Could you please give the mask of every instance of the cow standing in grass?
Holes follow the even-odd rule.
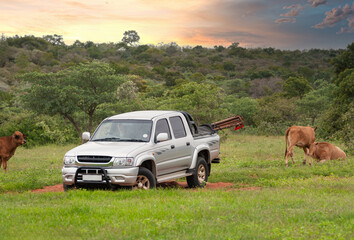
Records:
[[[15,133],[11,136],[0,137],[0,169],[2,164],[5,172],[6,174],[7,168],[7,162],[14,154],[17,147],[26,143],[26,139],[25,141],[24,136],[21,132],[17,131],[15,131]]]
[[[313,158],[319,160],[320,162],[324,162],[325,160],[346,159],[346,155],[343,150],[342,150],[338,147],[332,144],[325,142],[316,142],[312,144],[311,145],[309,150],[310,160],[310,164],[311,162],[311,158]]]
[[[293,150],[294,146],[298,147],[303,148],[305,154],[303,164],[306,164],[306,158],[309,157],[309,149],[311,144],[315,142],[315,131],[317,127],[312,128],[314,127],[307,126],[309,127],[299,126],[291,126],[286,130],[285,137],[286,141],[285,160],[285,165],[288,166],[288,161],[289,155],[291,158],[293,163],[295,163],[294,159],[293,158]],[[309,163],[311,166],[311,159],[309,159]],[[286,147],[289,145],[289,148]]]

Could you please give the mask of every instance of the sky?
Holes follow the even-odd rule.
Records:
[[[125,31],[136,30],[140,38],[140,44],[154,44],[174,42],[181,46],[195,46],[212,47],[216,45],[229,46],[236,41],[245,48],[272,47],[279,49],[300,50],[313,48],[328,49],[345,48],[354,41],[354,1],[331,0],[187,0],[0,0],[0,31],[5,37],[31,35],[39,37],[56,34],[61,35],[67,44],[72,44],[76,39],[82,42],[91,41],[98,43],[120,42]]]

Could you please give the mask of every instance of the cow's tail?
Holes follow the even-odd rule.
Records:
[[[284,158],[286,157],[287,151],[287,147],[288,137],[290,129],[289,127],[286,131],[285,136],[285,140],[286,146]]]

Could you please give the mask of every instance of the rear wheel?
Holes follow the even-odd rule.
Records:
[[[187,177],[187,183],[190,188],[192,188],[201,187],[201,188],[206,186],[207,178],[208,180],[209,171],[208,166],[204,158],[204,157],[199,156],[197,160],[195,171],[193,174],[193,175]]]
[[[134,186],[132,188],[133,190],[138,189],[146,189],[144,190],[155,188],[156,186],[156,181],[154,176],[150,170],[146,168],[142,167],[139,170],[136,182]]]

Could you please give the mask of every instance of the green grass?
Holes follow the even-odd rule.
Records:
[[[95,191],[77,190],[64,193],[32,193],[27,190],[43,186],[61,183],[61,174],[62,158],[65,152],[74,146],[49,146],[32,149],[20,148],[9,162],[9,171],[7,175],[0,173],[0,205],[0,239],[353,239],[354,214],[353,207],[354,197],[353,158],[349,157],[344,161],[333,161],[322,164],[314,163],[312,167],[302,165],[303,151],[297,148],[294,154],[296,163],[284,168],[283,154],[285,149],[283,137],[267,137],[231,135],[227,141],[222,144],[222,163],[213,165],[209,182],[233,182],[234,188],[228,189],[199,189],[195,190],[181,189],[157,189],[150,191]],[[256,190],[244,190],[246,187],[257,187]]]
[[[63,163],[63,155],[69,150],[74,147],[74,145],[60,146],[51,145],[49,146],[45,146],[29,149],[21,147],[17,148],[14,156],[8,161],[7,174],[4,174],[2,167],[0,170],[0,193],[11,191],[20,192],[32,189],[36,189],[45,186],[57,184],[62,181],[61,170]]]
[[[354,158],[349,156],[345,161],[339,160],[330,161],[323,163],[319,163],[312,159],[313,166],[301,164],[304,158],[304,154],[302,149],[295,147],[294,152],[295,165],[289,158],[289,167],[285,167],[284,155],[285,151],[285,142],[284,137],[273,137],[255,136],[231,135],[227,141],[221,145],[221,163],[217,165],[212,165],[212,174],[209,180],[211,182],[223,181],[224,182],[233,182],[237,186],[249,185],[262,186],[284,185],[288,182],[289,186],[295,182],[302,182],[304,179],[331,176],[332,177],[352,177],[354,168]],[[342,145],[336,143],[336,145],[344,149]]]

